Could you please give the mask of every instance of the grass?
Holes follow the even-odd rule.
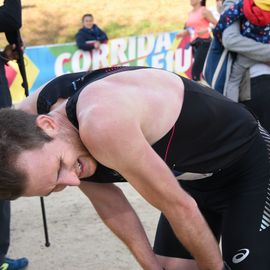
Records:
[[[189,0],[97,0],[80,0],[76,1],[66,0],[56,0],[52,1],[36,0],[23,0],[23,21],[22,36],[26,46],[72,42],[77,31],[81,26],[81,18],[84,13],[93,13],[96,23],[107,33],[110,39],[121,37],[158,32],[174,31],[182,28],[184,23],[187,18],[187,14],[190,9]],[[1,32],[0,46],[2,47],[7,43]],[[214,0],[207,0],[207,6],[213,6],[215,2]],[[2,4],[3,0],[0,0],[0,4]]]

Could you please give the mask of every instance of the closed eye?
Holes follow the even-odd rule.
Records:
[[[59,180],[60,173],[62,169],[63,164],[63,160],[62,157],[60,157],[59,162],[59,164],[57,174],[57,178],[55,182],[57,183]]]
[[[63,165],[63,161],[62,157],[60,157],[59,162],[59,164],[57,172],[57,176],[55,181],[55,185],[52,190],[45,195],[45,196],[49,196],[50,194],[54,192],[57,187],[57,183],[58,183],[61,170]]]

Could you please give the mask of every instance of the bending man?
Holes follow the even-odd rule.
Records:
[[[36,110],[34,105],[37,101],[38,112],[47,113],[39,116],[5,108],[0,113],[1,158],[10,161],[9,166],[1,167],[0,190],[1,197],[14,198],[21,196],[43,196],[63,189],[66,185],[79,186],[92,202],[102,219],[118,237],[124,241],[144,269],[208,269],[219,270],[224,268],[217,242],[222,234],[223,257],[232,268],[237,270],[254,269],[260,264],[260,270],[269,270],[270,262],[267,252],[270,241],[267,205],[267,191],[270,175],[267,145],[270,141],[268,134],[258,125],[254,117],[242,106],[229,100],[212,90],[169,72],[157,69],[138,67],[121,67],[98,70],[86,75],[78,74],[65,75],[47,84],[43,90],[34,94],[21,104],[21,109],[32,112]],[[154,250],[159,255],[157,261],[152,251],[139,220],[119,189],[109,182],[122,181],[126,179],[147,200],[162,212],[157,232]],[[57,84],[61,92],[51,95],[53,89]],[[248,252],[239,259],[242,248]]]

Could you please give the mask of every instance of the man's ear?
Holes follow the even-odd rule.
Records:
[[[39,115],[36,120],[36,123],[38,127],[40,127],[44,131],[50,136],[54,136],[57,131],[58,126],[57,125],[56,121],[50,116],[46,115]]]

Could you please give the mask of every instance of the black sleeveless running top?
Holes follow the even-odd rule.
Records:
[[[172,129],[162,138],[151,147],[164,159],[170,168],[174,171],[200,173],[204,174],[208,173],[212,173],[228,167],[241,158],[241,157],[250,147],[258,132],[256,119],[240,104],[233,102],[219,94],[218,92],[194,82],[185,78],[181,77],[184,84],[184,100],[179,118]],[[80,128],[76,116],[76,106],[79,95],[86,85],[116,73],[142,69],[148,67],[114,67],[112,68],[106,68],[87,73],[76,73],[63,75],[53,80],[44,87],[39,96],[37,102],[38,113],[48,113],[52,105],[56,102],[58,98],[65,98],[69,97],[66,107],[66,111],[68,118],[75,127]],[[119,173],[98,163],[97,169],[94,175],[83,180],[103,183],[118,182],[126,181]]]

